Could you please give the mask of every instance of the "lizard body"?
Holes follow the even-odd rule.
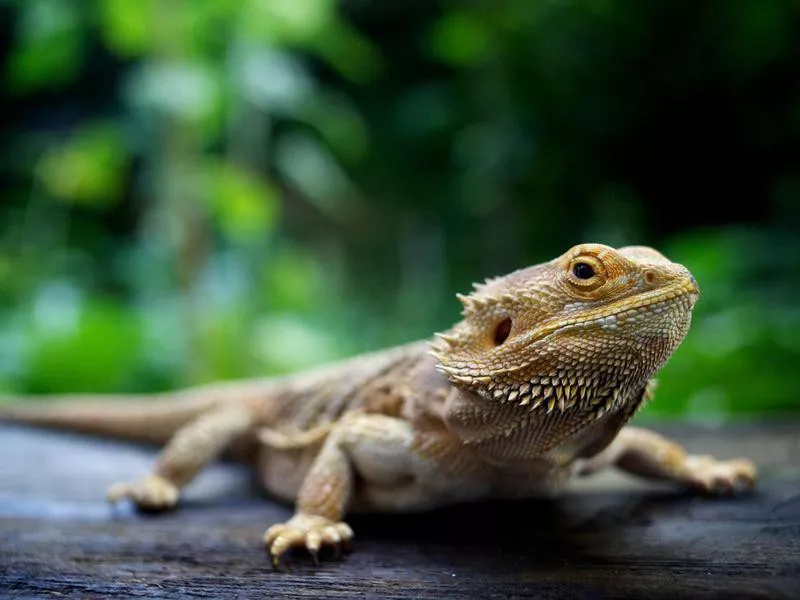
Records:
[[[205,464],[224,452],[253,465],[264,487],[278,497],[296,502],[296,516],[267,530],[264,539],[275,565],[291,546],[305,546],[316,558],[321,545],[345,546],[354,535],[342,518],[350,510],[411,511],[487,497],[525,497],[558,492],[572,476],[589,474],[612,464],[639,476],[669,480],[709,493],[733,493],[753,487],[756,468],[746,459],[719,461],[709,456],[690,456],[678,445],[650,431],[624,426],[653,391],[653,377],[685,336],[700,289],[687,269],[645,246],[615,249],[599,244],[581,244],[553,260],[480,284],[470,296],[460,296],[464,319],[431,343],[423,341],[358,357],[309,372],[286,377],[213,385],[119,403],[70,398],[44,406],[9,405],[0,409],[0,420],[65,428],[149,442],[168,442],[152,474],[137,483],[111,486],[109,499],[131,498],[140,508],[156,510],[175,506],[181,490]]]

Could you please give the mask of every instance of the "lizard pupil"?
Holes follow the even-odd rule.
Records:
[[[595,271],[589,264],[585,263],[576,263],[573,268],[573,273],[576,278],[585,280],[590,279],[595,275]]]
[[[495,345],[499,346],[500,345],[505,342],[509,335],[511,330],[512,322],[510,318],[506,318],[498,324],[495,330],[494,339]]]

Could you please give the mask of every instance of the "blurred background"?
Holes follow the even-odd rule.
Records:
[[[647,2],[616,0],[240,0],[0,0],[3,105],[0,114],[0,388],[13,392],[155,391],[220,379],[286,372],[351,354],[428,336],[458,320],[457,291],[469,291],[471,282],[550,259],[579,241],[653,245],[694,271],[703,291],[692,330],[661,376],[658,396],[644,417],[715,421],[796,411],[800,361],[800,2],[789,0],[726,0]]]

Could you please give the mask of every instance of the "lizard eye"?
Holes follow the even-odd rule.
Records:
[[[605,267],[601,260],[593,255],[583,254],[572,259],[568,266],[566,280],[575,288],[583,292],[590,292],[604,285],[607,275]]]
[[[594,268],[590,265],[584,262],[577,262],[573,267],[572,272],[576,278],[584,280],[591,279],[595,274]]]
[[[510,333],[512,325],[512,322],[510,318],[504,318],[497,326],[495,330],[494,337],[494,342],[496,346],[498,346],[504,343],[508,337]]]

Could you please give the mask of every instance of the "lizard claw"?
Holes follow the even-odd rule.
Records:
[[[707,494],[727,496],[736,495],[752,489],[755,485],[756,475],[756,469],[753,463],[746,459],[737,459],[722,461],[718,460],[711,456],[691,456],[687,458],[686,467],[689,472],[688,481],[691,486]]]
[[[347,548],[353,536],[352,530],[345,522],[336,522],[321,516],[302,513],[298,513],[286,523],[273,525],[265,532],[264,541],[270,556],[273,567],[278,568],[281,563],[281,557],[290,549],[296,547],[305,547],[311,555],[315,565],[319,565],[319,550],[324,545],[332,546],[337,558],[341,557],[342,548]]]
[[[179,497],[179,489],[173,483],[158,475],[150,475],[135,483],[115,483],[107,490],[107,498],[110,502],[114,503],[125,498],[132,500],[140,510],[150,512],[168,510],[176,505]]]

